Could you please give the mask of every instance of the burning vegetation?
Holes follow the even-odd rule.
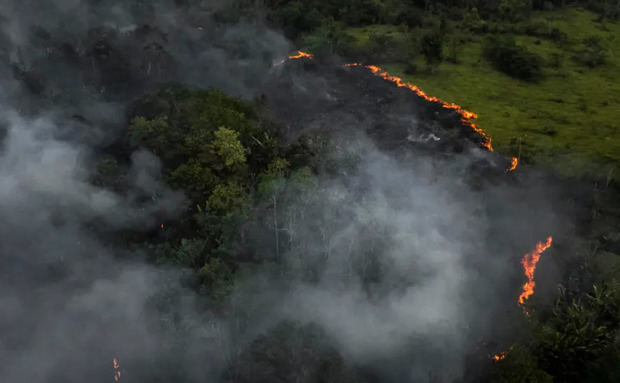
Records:
[[[112,355],[125,355],[123,366],[113,357],[112,381],[253,383],[260,382],[368,382],[479,381],[488,370],[475,370],[478,360],[486,369],[511,365],[520,351],[531,353],[522,369],[549,370],[563,383],[573,381],[582,360],[596,360],[615,344],[614,295],[603,288],[579,295],[572,291],[539,321],[517,321],[518,332],[504,327],[534,293],[536,266],[553,239],[542,241],[521,259],[527,283],[513,283],[521,269],[497,266],[522,256],[521,240],[551,229],[564,242],[566,231],[554,224],[556,203],[532,188],[533,166],[508,177],[522,157],[507,159],[494,152],[491,136],[475,123],[477,114],[427,93],[374,65],[356,63],[334,66],[302,50],[287,56],[289,47],[264,28],[233,28],[235,18],[222,12],[212,16],[220,22],[170,9],[161,28],[127,26],[88,31],[89,40],[71,49],[48,49],[57,32],[36,31],[37,49],[19,46],[0,58],[0,77],[29,83],[11,102],[27,101],[28,118],[9,117],[0,124],[0,206],[4,207],[1,258],[8,271],[0,271],[0,300],[8,304],[9,320],[20,319],[15,332],[0,319],[1,338],[0,359],[7,358],[0,382],[84,381],[94,375],[110,379],[109,354],[92,362],[99,350],[115,350]],[[49,354],[49,361],[34,372],[28,362]],[[550,220],[522,219],[517,231],[516,222],[533,212]],[[12,58],[40,57],[33,63],[11,63]],[[544,331],[529,331],[534,322],[543,322]],[[535,339],[523,348],[519,342],[531,333]],[[521,209],[519,199],[542,208]],[[99,16],[107,11],[108,2],[100,2]],[[259,44],[252,44],[255,33],[263,33]],[[50,109],[49,117],[40,118],[39,111]],[[211,41],[225,29],[224,40]]]
[[[364,65],[360,63],[345,64],[346,67],[363,67],[369,70],[374,74],[379,76],[385,80],[394,83],[399,87],[408,89],[426,101],[439,104],[444,108],[456,111],[461,117],[461,122],[470,128],[481,137],[481,145],[493,153],[492,138],[481,128],[472,121],[478,117],[476,113],[469,111],[454,103],[449,103],[442,100],[437,97],[430,96],[417,86],[406,82],[401,78],[390,74],[379,67],[375,65]],[[289,56],[289,60],[306,59],[312,59],[313,55],[299,50],[297,53]],[[507,171],[512,173],[517,167],[519,162],[516,157],[512,157]]]
[[[545,242],[538,242],[534,250],[524,255],[521,261],[527,281],[522,288],[522,292],[518,299],[519,304],[524,304],[529,297],[534,294],[534,289],[536,284],[534,278],[536,267],[542,255],[552,244],[552,238],[550,235]]]

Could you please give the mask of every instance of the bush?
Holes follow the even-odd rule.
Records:
[[[540,56],[529,51],[525,48],[516,44],[513,37],[490,37],[485,40],[483,44],[483,55],[488,60],[499,70],[513,77],[531,81],[539,79],[542,75],[542,67],[543,61]]]
[[[423,36],[421,42],[421,50],[424,55],[429,66],[435,65],[441,62],[443,58],[443,36],[438,32],[430,32]]]
[[[510,22],[517,22],[525,20],[528,18],[532,10],[532,0],[502,0],[498,8],[500,14],[503,19]]]
[[[470,9],[464,17],[462,23],[463,27],[473,32],[479,33],[487,31],[487,23],[479,16],[478,9],[474,7],[474,8]]]
[[[604,46],[600,37],[596,36],[592,36],[583,40],[584,49],[580,51],[576,57],[577,61],[586,66],[591,67],[595,67],[603,65],[606,61],[608,56],[608,51]]]

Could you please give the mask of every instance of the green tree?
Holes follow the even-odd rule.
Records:
[[[219,127],[215,134],[214,132],[215,138],[210,146],[214,153],[223,161],[225,166],[230,168],[236,165],[246,163],[246,151],[245,149],[239,140],[239,133],[231,129],[223,127]]]
[[[569,296],[566,291],[562,289],[551,316],[543,322],[535,322],[534,332],[536,344],[536,350],[539,362],[543,368],[561,381],[576,382],[582,382],[589,372],[597,367],[599,359],[603,357],[610,352],[614,344],[620,320],[620,302],[617,291],[606,286],[600,287],[594,286],[592,292],[580,298]]]
[[[275,247],[275,255],[278,260],[280,256],[280,240],[279,236],[280,228],[278,220],[278,201],[286,186],[286,174],[290,165],[287,160],[280,158],[276,158],[273,162],[269,164],[267,171],[263,173],[259,176],[258,191],[261,197],[270,201],[272,209],[272,225],[274,233]]]
[[[247,195],[241,186],[236,182],[230,181],[225,184],[218,184],[213,190],[207,201],[207,206],[210,212],[220,215],[230,214],[236,212],[244,206],[247,201]]]
[[[442,34],[436,31],[425,34],[422,38],[421,43],[421,49],[426,59],[428,65],[431,67],[435,66],[441,62],[443,58],[443,38]]]
[[[529,17],[532,10],[532,0],[502,0],[498,8],[498,12],[503,19],[512,22],[516,22],[525,20]]]
[[[170,148],[168,139],[169,131],[169,125],[167,119],[164,117],[158,117],[151,120],[139,116],[132,119],[129,128],[129,141],[131,146],[138,147],[143,147],[147,148],[157,155],[163,157],[167,157],[167,154]]]
[[[473,7],[466,13],[462,22],[463,27],[473,32],[483,32],[486,27],[486,23],[480,16],[476,7]]]
[[[553,377],[538,367],[537,361],[534,355],[526,349],[519,346],[514,346],[504,353],[504,359],[498,360],[494,362],[494,366],[487,376],[484,377],[483,382],[496,383],[553,383]]]
[[[579,62],[583,65],[593,68],[605,64],[609,55],[608,51],[604,45],[602,39],[598,36],[591,36],[583,40],[584,49],[579,52],[576,57]]]

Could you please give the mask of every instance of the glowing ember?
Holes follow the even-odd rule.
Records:
[[[448,103],[436,97],[427,95],[422,89],[415,85],[404,82],[401,78],[392,75],[382,70],[379,66],[369,65],[365,66],[358,63],[346,64],[346,66],[353,67],[364,67],[370,70],[372,73],[377,75],[388,81],[395,83],[399,87],[404,87],[414,92],[419,96],[430,102],[438,103],[447,109],[455,110],[461,117],[461,121],[468,126],[482,137],[482,145],[492,152],[493,150],[491,137],[483,130],[471,121],[479,116],[475,113],[464,109],[459,105],[452,103]]]
[[[121,375],[120,365],[117,359],[115,358],[113,358],[113,367],[114,373],[113,377],[115,382],[119,382]]]
[[[313,56],[312,54],[301,51],[297,51],[297,53],[296,55],[292,55],[287,58],[291,59],[310,58],[310,59],[314,57]]]
[[[543,252],[547,250],[552,245],[552,238],[551,236],[547,238],[546,243],[540,242],[538,243],[533,251],[524,255],[521,261],[524,269],[524,272],[528,280],[523,286],[523,291],[518,300],[519,304],[523,304],[530,296],[534,294],[535,283],[534,278],[534,274],[538,262]]]
[[[506,357],[506,353],[504,352],[499,352],[499,353],[492,356],[492,359],[495,361],[500,361],[505,359]]]
[[[514,157],[512,157],[511,161],[511,165],[509,169],[507,169],[507,173],[508,172],[514,171],[517,167],[519,162],[518,158]]]

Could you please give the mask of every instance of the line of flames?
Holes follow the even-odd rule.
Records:
[[[531,252],[524,255],[521,261],[524,269],[524,272],[528,280],[522,287],[522,292],[518,299],[519,304],[523,304],[530,296],[534,294],[535,283],[534,276],[537,264],[543,252],[547,250],[551,245],[553,240],[550,235],[545,242],[538,242],[535,249]]]
[[[493,153],[492,138],[485,131],[472,121],[478,117],[476,113],[469,111],[454,103],[449,103],[442,100],[437,97],[427,95],[421,88],[416,85],[405,82],[401,77],[394,76],[383,70],[379,66],[373,65],[365,65],[358,63],[344,64],[349,67],[362,67],[368,69],[374,74],[379,76],[386,80],[394,83],[399,87],[407,88],[426,100],[430,102],[439,103],[443,108],[455,110],[461,117],[462,123],[466,125],[476,132],[482,139],[481,145]],[[287,57],[292,60],[305,58],[312,59],[314,55],[299,50],[296,54]],[[509,172],[514,171],[517,167],[519,162],[517,157],[512,157],[510,167],[506,170]]]
[[[536,285],[534,278],[534,274],[538,263],[543,253],[552,246],[553,239],[550,235],[545,242],[539,241],[534,250],[524,255],[521,261],[524,269],[524,273],[528,280],[522,287],[522,292],[518,299],[518,304],[523,305],[527,299],[534,294],[534,290]],[[491,356],[494,361],[500,361],[506,359],[506,351],[503,351]],[[524,314],[529,315],[529,313],[526,309]],[[509,352],[512,348],[510,346]]]

